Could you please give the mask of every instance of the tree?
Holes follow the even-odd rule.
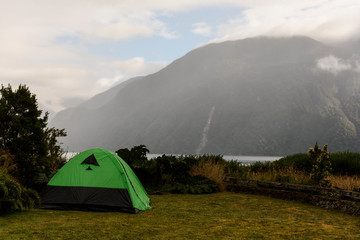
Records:
[[[59,144],[57,140],[58,137],[63,137],[67,136],[65,129],[47,128],[45,131],[45,139],[47,143],[47,156],[48,160],[46,162],[50,163],[49,164],[48,171],[49,169],[51,173],[54,173],[66,163],[66,158],[64,157],[65,153]]]
[[[42,115],[42,111],[38,109],[36,96],[30,92],[29,88],[24,85],[20,85],[17,90],[13,91],[11,86],[5,87],[2,85],[0,92],[0,150],[3,150],[14,156],[14,162],[17,167],[17,173],[13,176],[23,185],[29,187],[35,187],[37,179],[40,174],[51,175],[52,164],[50,160],[57,154],[61,154],[56,137],[66,135],[65,130],[51,129],[47,129],[48,112]]]
[[[141,167],[146,161],[147,163],[147,157],[146,155],[149,151],[146,147],[145,145],[138,145],[140,146],[135,146],[130,150],[127,148],[120,149],[116,151],[117,155],[121,157],[131,168],[136,168]]]

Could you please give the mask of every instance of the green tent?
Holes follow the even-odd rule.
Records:
[[[150,209],[149,198],[144,188],[132,170],[123,159],[114,153],[104,149],[97,148],[85,151],[80,153],[68,161],[51,179],[41,194],[42,208],[63,209],[81,209],[99,211],[122,211],[136,213],[140,210]]]

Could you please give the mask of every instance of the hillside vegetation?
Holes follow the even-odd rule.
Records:
[[[353,54],[321,43],[306,37],[295,37],[291,38],[252,38],[207,45],[192,51],[169,65],[157,73],[125,82],[77,107],[60,112],[55,118],[52,125],[67,129],[68,137],[63,140],[65,145],[71,152],[101,146],[113,151],[121,147],[128,147],[144,144],[154,153],[248,155],[265,155],[284,156],[302,151],[317,141],[331,146],[331,152],[346,151],[358,151],[360,144],[360,115],[359,72],[353,69],[351,64],[355,61]],[[333,62],[346,63],[351,67],[345,69],[338,69],[329,63]]]

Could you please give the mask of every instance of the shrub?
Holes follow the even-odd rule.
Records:
[[[223,188],[224,167],[223,166],[225,162],[221,155],[212,155],[192,156],[194,155],[183,156],[163,155],[150,160],[147,159],[146,154],[149,150],[144,145],[134,147],[130,150],[126,148],[117,150],[116,152],[121,158],[127,162],[144,186],[149,191],[165,191],[183,193],[208,193],[218,191],[218,185]],[[201,166],[207,166],[207,172],[203,168],[201,172],[192,172],[193,176],[189,175],[190,169],[194,169],[194,166],[198,166],[198,171]],[[217,165],[217,170],[210,168]],[[215,182],[209,179],[209,177],[217,181]],[[215,171],[220,171],[216,173]]]
[[[226,176],[232,177],[243,178],[243,177],[247,172],[249,168],[248,166],[244,166],[241,162],[234,160],[230,160],[232,161],[226,161],[224,164],[224,171]]]
[[[195,176],[191,176],[188,174],[184,174],[180,177],[178,177],[177,181],[167,187],[169,188],[166,190],[172,193],[191,194],[201,194],[218,192],[218,187],[216,183],[212,180],[200,175]]]
[[[340,152],[336,153],[330,153],[330,160],[332,165],[333,173],[337,175],[345,175],[354,176],[356,175],[360,177],[360,153],[344,152]]]
[[[328,146],[328,144],[324,145],[323,149],[320,149],[316,143],[314,148],[309,148],[308,153],[310,160],[311,158],[312,164],[311,178],[314,182],[314,183],[324,187],[330,185],[330,180],[326,179],[330,174],[331,168],[331,164],[329,159]]]
[[[18,168],[15,162],[15,156],[10,154],[9,152],[2,150],[0,150],[0,171],[2,171],[4,173],[12,175],[16,175],[17,173]]]
[[[12,211],[21,211],[33,208],[37,204],[39,204],[40,200],[39,196],[36,191],[22,187],[22,186],[8,175],[0,170],[0,213],[4,213]]]
[[[267,172],[271,170],[272,169],[272,165],[271,162],[255,162],[254,164],[250,165],[250,171],[253,172]]]
[[[156,163],[157,175],[157,183],[160,184],[171,184],[175,182],[177,177],[181,176],[184,173],[188,172],[190,168],[183,157],[179,157],[163,155],[155,159]]]
[[[215,182],[219,188],[220,192],[225,190],[224,181],[225,176],[224,172],[225,168],[224,169],[224,164],[218,161],[218,162],[213,161],[212,159],[209,159],[205,161],[199,161],[197,165],[192,165],[190,168],[189,174],[192,176],[197,176],[199,175],[207,178]]]
[[[281,170],[287,169],[291,167],[296,170],[305,172],[310,173],[312,168],[312,164],[310,159],[308,155],[304,153],[297,153],[299,154],[295,154],[287,156],[273,162],[272,164],[275,169],[283,169]]]
[[[146,147],[145,145],[138,145],[140,146],[135,146],[129,150],[130,149],[126,148],[120,149],[116,151],[116,154],[120,157],[132,168],[141,168],[145,165],[146,165],[148,160],[146,155],[149,151]]]

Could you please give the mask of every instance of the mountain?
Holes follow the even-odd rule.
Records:
[[[347,59],[355,58],[346,51],[325,45],[308,37],[276,38],[259,37],[206,45],[196,49],[154,74],[130,80],[102,94],[98,95],[76,108],[66,110],[57,114],[51,125],[66,129],[68,136],[64,141],[65,148],[71,151],[78,151],[94,147],[102,147],[112,150],[144,144],[154,153],[179,153],[183,154],[206,153],[246,155],[283,155],[306,151],[317,142],[321,145],[328,143],[330,151],[359,151],[360,144],[360,72]]]

